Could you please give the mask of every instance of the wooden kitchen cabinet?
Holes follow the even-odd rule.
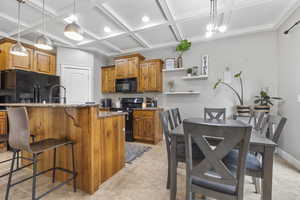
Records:
[[[150,143],[155,144],[162,140],[162,129],[161,124],[159,118],[159,113],[162,109],[148,109],[150,110],[144,109],[140,109],[142,110],[134,110],[133,115],[133,135],[134,139],[138,141]]]
[[[139,76],[139,74],[140,62],[145,59],[142,55],[138,54],[135,54],[127,56],[123,56],[116,58],[115,59],[115,65],[116,75],[116,79],[134,78],[138,78]]]
[[[140,86],[140,90],[143,92],[161,92],[162,90],[162,70],[163,64],[162,60],[158,59],[154,59],[152,60],[148,60],[141,62],[140,71],[140,82],[139,80]]]
[[[7,113],[4,111],[0,111],[0,135],[7,134]],[[4,144],[0,144],[0,152],[6,151],[6,144],[2,143]]]
[[[47,52],[42,50],[38,50],[33,46],[25,44],[21,44],[28,50],[29,55],[24,57],[20,56],[17,56],[10,54],[10,50],[11,46],[15,44],[17,42],[9,39],[3,39],[1,40],[0,41],[0,70],[17,69],[30,71],[54,75],[56,74],[56,57],[54,53],[52,52]]]
[[[102,93],[114,93],[115,91],[115,66],[105,66],[101,68],[101,72],[102,82],[101,86],[102,90]]]
[[[49,74],[54,75],[56,74],[56,57],[53,55],[49,54],[39,51],[35,51],[34,54],[34,63],[35,71],[41,73]]]

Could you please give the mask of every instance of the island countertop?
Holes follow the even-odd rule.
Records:
[[[45,103],[47,104],[41,103],[0,103],[0,106],[7,107],[50,107],[71,108],[81,108],[88,107],[99,106],[99,104],[69,104],[51,103]]]

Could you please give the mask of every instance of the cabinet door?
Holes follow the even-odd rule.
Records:
[[[127,78],[131,78],[138,77],[139,63],[138,58],[134,57],[132,58],[128,58],[128,66],[127,70],[128,70],[127,74]]]
[[[138,139],[143,139],[143,119],[140,117],[136,117],[133,122],[133,135],[134,139],[140,140]]]
[[[31,70],[29,71],[33,70],[33,50],[28,48],[26,48],[29,54],[27,55],[29,56],[17,56],[10,54],[9,55],[9,68],[12,69]]]
[[[119,59],[121,60],[116,60],[115,62],[116,78],[127,78],[128,74],[128,60],[126,59]]]
[[[108,82],[109,78],[109,68],[102,68],[101,71],[102,83],[101,87],[102,89],[102,93],[108,93],[109,91],[109,87],[108,89],[109,85],[109,80]]]
[[[149,85],[148,90],[151,91],[156,91],[157,89],[157,83],[158,85],[157,78],[158,74],[157,73],[158,69],[157,71],[157,64],[155,63],[149,63]]]
[[[140,77],[139,81],[140,87],[141,92],[147,91],[149,87],[149,76],[148,63],[144,63],[140,65]]]
[[[115,69],[114,67],[110,67],[108,71],[108,92],[113,93],[115,92]]]
[[[5,134],[7,134],[7,121],[6,112],[0,112],[0,135]],[[6,150],[6,144],[2,143],[4,144],[0,144],[0,152],[4,152],[2,151]]]
[[[154,122],[153,117],[148,116],[144,116],[142,122],[143,120],[143,126],[142,124],[143,130],[141,131],[143,140],[151,142],[154,140]]]
[[[35,57],[34,55],[35,63],[35,69],[36,71],[41,73],[52,74],[54,75],[56,73],[56,69],[55,56],[51,55],[52,54],[47,54],[43,52],[37,51],[35,51]]]

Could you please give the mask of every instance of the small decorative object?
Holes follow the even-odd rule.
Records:
[[[177,44],[176,51],[179,52],[180,52],[177,58],[177,68],[182,68],[183,66],[183,61],[182,56],[184,52],[189,50],[191,46],[191,42],[190,42],[187,40],[182,40],[178,46]]]
[[[204,55],[203,57],[202,55],[202,62],[201,75],[208,75],[208,55]]]
[[[192,69],[192,74],[193,76],[197,76],[198,74],[198,66],[193,66]]]
[[[232,81],[232,74],[229,67],[226,67],[226,70],[223,75],[224,77],[223,78],[224,82],[228,83],[229,85]]]
[[[192,68],[188,68],[187,71],[187,76],[190,77],[192,76],[193,69]]]
[[[165,68],[168,69],[174,69],[175,67],[175,58],[168,58],[166,59],[165,60]]]
[[[243,83],[241,75],[242,75],[242,71],[241,71],[233,76],[238,79],[239,79],[241,90],[241,94],[229,84],[225,82],[221,79],[220,79],[214,84],[213,88],[215,89],[220,85],[222,84],[226,86],[232,90],[237,97],[239,101],[239,105],[235,106],[237,107],[237,112],[239,116],[250,116],[250,106],[244,105],[244,92]]]
[[[169,90],[170,92],[174,92],[175,90],[175,81],[173,80],[169,80],[171,81],[168,81]]]
[[[262,90],[260,91],[260,96],[255,96],[256,100],[255,98],[254,103],[256,104],[253,109],[259,112],[263,112],[268,113],[270,112],[271,106],[273,106],[273,104],[271,100],[282,100],[282,98],[278,97],[270,97],[267,92],[268,91]]]

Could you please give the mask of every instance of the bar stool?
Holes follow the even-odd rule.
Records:
[[[29,124],[28,115],[25,107],[19,107],[17,108],[7,108],[10,128],[9,135],[9,144],[13,149],[13,156],[10,169],[5,198],[7,200],[9,196],[10,188],[18,184],[28,180],[33,179],[32,184],[32,199],[34,200],[39,199],[45,196],[51,192],[61,187],[69,182],[73,180],[73,189],[76,193],[76,180],[77,172],[75,171],[74,148],[74,144],[72,141],[65,139],[53,139],[53,138],[41,140],[41,141],[30,143],[30,139]],[[25,151],[33,154],[32,160],[33,166],[33,175],[29,177],[25,178],[14,183],[12,183],[12,176],[14,172],[14,167],[15,161],[17,154],[21,151]],[[71,174],[72,176],[63,182],[37,197],[36,196],[36,177],[45,173],[52,171],[52,182],[55,182],[55,174],[56,170],[59,170]],[[72,171],[70,170],[59,167],[56,167],[56,148],[64,146],[65,145],[70,145],[72,152]],[[49,150],[54,150],[54,157],[53,168],[48,169],[37,173],[37,159],[40,154]]]

